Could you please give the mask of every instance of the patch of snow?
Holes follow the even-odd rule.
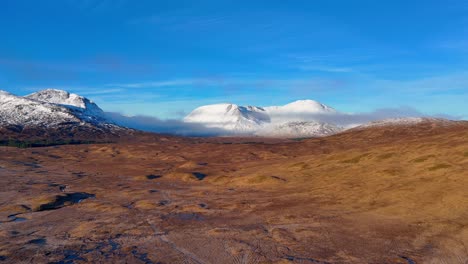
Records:
[[[400,118],[391,118],[375,121],[365,124],[358,126],[363,128],[366,127],[375,127],[379,126],[396,125],[411,125],[420,123],[426,120],[430,120],[428,118],[418,117],[404,117]]]
[[[340,127],[333,124],[321,122],[311,121],[294,121],[280,124],[273,124],[265,126],[255,133],[256,135],[268,137],[280,137],[284,138],[301,137],[320,137],[335,134],[344,130]]]

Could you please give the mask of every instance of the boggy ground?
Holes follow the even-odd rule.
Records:
[[[226,138],[203,139],[148,135],[112,144],[78,145],[23,149],[4,147],[0,148],[0,263],[311,263],[468,263],[468,126],[464,123],[447,125],[426,123],[411,127],[379,127],[351,131],[326,138],[294,141]]]

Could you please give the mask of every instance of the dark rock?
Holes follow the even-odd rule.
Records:
[[[155,179],[163,177],[160,175],[155,175],[151,174],[152,175],[147,175],[146,178],[149,179]]]
[[[208,175],[199,172],[193,172],[192,175],[195,176],[198,180],[202,180]]]
[[[27,244],[43,245],[47,244],[46,243],[46,239],[42,238],[38,238],[40,239],[34,239],[27,242]]]
[[[69,205],[80,203],[82,200],[90,198],[94,198],[95,196],[94,194],[84,193],[79,192],[77,193],[70,193],[63,195],[57,195],[54,201],[49,203],[40,205],[38,211],[54,210]]]

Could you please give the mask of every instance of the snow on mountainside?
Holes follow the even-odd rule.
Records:
[[[233,104],[219,104],[202,106],[192,111],[189,115],[184,118],[184,122],[203,124],[208,127],[223,129],[229,133],[236,134],[249,134],[274,137],[300,137],[323,136],[339,132],[343,130],[341,127],[331,124],[320,122],[317,120],[310,120],[313,115],[319,115],[337,113],[334,109],[318,102],[311,100],[301,100],[282,106],[275,106],[263,107],[248,106],[246,107]]]
[[[184,122],[193,123],[201,123],[210,128],[220,128],[229,131],[234,131],[238,133],[247,133],[256,131],[262,124],[271,122],[269,117],[263,108],[251,106],[244,107],[233,104],[215,104],[200,107],[194,110],[184,118]]]
[[[81,122],[78,118],[73,115],[72,111],[67,108],[57,105],[32,100],[22,97],[16,96],[7,92],[1,91],[0,94],[0,124],[31,126],[52,126],[64,122]]]
[[[89,100],[83,97],[63,91],[50,89],[42,91],[23,97],[14,95],[4,91],[0,91],[0,125],[11,125],[23,127],[54,128],[62,125],[91,126],[102,128],[119,128],[104,118],[103,111],[95,104]]]
[[[76,94],[71,94],[67,91],[52,89],[47,89],[25,96],[25,98],[32,99],[39,101],[52,103],[57,104],[73,106],[81,108],[86,109],[92,108],[102,112],[102,110],[95,104],[88,99],[83,97]]]
[[[346,130],[357,129],[364,129],[372,127],[388,127],[417,125],[421,123],[436,123],[439,125],[448,125],[454,122],[450,120],[426,117],[396,117],[379,120],[380,116],[374,116],[368,113],[358,114],[351,114],[340,112],[328,106],[313,100],[300,100],[281,106],[273,106],[259,107],[249,106],[245,107],[232,104],[220,104],[201,106],[190,113],[183,121],[193,123],[219,129],[226,131],[226,135],[250,135],[272,137],[318,137],[332,135]]]
[[[254,134],[261,136],[272,137],[302,137],[321,136],[325,136],[335,134],[343,131],[343,128],[332,124],[322,122],[310,121],[294,121],[281,124],[268,126],[262,128]]]
[[[426,122],[431,123],[435,123],[443,125],[449,125],[454,123],[454,121],[446,119],[441,118],[423,117],[404,117],[400,118],[391,118],[380,120],[374,121],[355,127],[356,129],[372,127],[391,126],[406,126],[418,124]]]
[[[338,112],[336,110],[330,107],[313,100],[299,100],[294,102],[287,104],[283,106],[273,106],[265,107],[264,109],[271,114],[290,113],[310,113],[317,114],[334,113]]]
[[[104,121],[104,113],[95,103],[84,97],[66,91],[53,89],[47,89],[25,96],[26,98],[38,101],[43,102],[64,106],[72,110],[76,113],[80,115],[80,117],[89,121]]]
[[[287,104],[283,106],[272,106],[264,107],[265,110],[270,117],[272,123],[283,123],[292,122],[311,121],[314,115],[323,115],[339,113],[333,108],[313,100],[299,100],[294,102]]]
[[[409,125],[417,124],[419,123],[430,120],[435,120],[435,119],[419,117],[404,117],[402,118],[391,118],[380,120],[374,121],[364,124],[357,126],[356,128],[376,127],[383,126],[387,126],[392,125],[390,126]]]

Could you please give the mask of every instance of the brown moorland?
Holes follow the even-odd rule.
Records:
[[[59,146],[21,149],[0,146],[0,262],[11,263],[320,263],[468,263],[468,124],[464,122],[428,122],[415,125],[372,127],[352,130],[326,138],[293,140],[222,138],[184,138],[140,133],[115,143]]]

